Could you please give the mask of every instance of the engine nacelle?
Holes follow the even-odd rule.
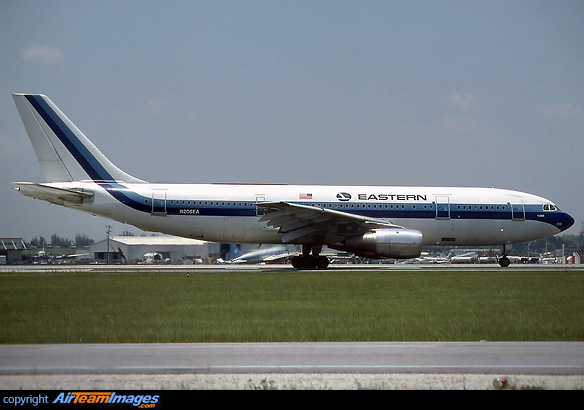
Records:
[[[375,258],[407,259],[420,257],[422,249],[422,242],[423,236],[421,232],[413,229],[379,229],[364,234],[360,236],[347,237],[345,241],[346,250],[354,253],[360,256]]]

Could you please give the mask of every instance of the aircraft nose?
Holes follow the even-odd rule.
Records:
[[[562,231],[564,231],[568,229],[572,226],[574,225],[575,221],[573,217],[566,213],[563,213],[561,217],[558,221],[557,223],[557,227]]]

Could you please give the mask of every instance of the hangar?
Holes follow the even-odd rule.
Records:
[[[25,244],[22,238],[0,238],[0,264],[9,264],[22,263],[22,251],[27,249]]]
[[[204,261],[219,254],[220,248],[219,244],[193,239],[170,236],[116,236],[90,245],[90,256],[99,261],[114,263],[135,263],[139,262],[162,263],[182,263],[200,259]]]

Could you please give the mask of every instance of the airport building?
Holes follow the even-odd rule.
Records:
[[[23,250],[27,249],[25,244],[22,238],[0,238],[0,264],[9,264],[22,263],[22,256]]]
[[[220,251],[220,245],[213,243],[199,240],[169,236],[117,236],[92,244],[90,248],[89,258],[99,261],[114,263],[189,263],[200,260],[205,261],[218,255]]]

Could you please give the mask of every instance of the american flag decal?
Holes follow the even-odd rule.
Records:
[[[312,199],[312,193],[300,193],[299,195],[299,199]]]

